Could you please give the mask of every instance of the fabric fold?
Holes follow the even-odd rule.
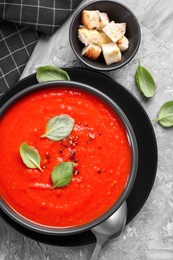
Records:
[[[0,0],[0,95],[1,95],[17,82],[25,66],[28,61],[37,42],[39,38],[40,32],[50,36],[61,26],[81,1],[82,0]]]

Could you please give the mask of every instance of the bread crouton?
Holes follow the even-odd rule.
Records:
[[[123,37],[123,35],[121,31],[120,31],[118,27],[114,21],[111,22],[102,29],[105,34],[114,42],[116,42]]]
[[[129,43],[128,39],[124,36],[119,40],[117,41],[117,45],[119,48],[121,52],[122,52],[128,49],[129,45]]]
[[[116,23],[116,24],[118,28],[122,33],[124,36],[126,32],[126,23]]]
[[[112,42],[111,41],[111,39],[103,32],[101,31],[100,30],[98,39],[97,43],[100,47],[101,46],[104,44]]]
[[[111,42],[110,38],[103,32],[100,32],[96,30],[88,29],[84,27],[80,27],[78,30],[78,37],[81,42],[86,46],[90,44],[98,44],[100,46],[103,44]]]
[[[101,31],[103,27],[104,28],[107,24],[109,24],[110,21],[109,20],[108,14],[103,12],[99,12],[99,28]]]
[[[110,42],[112,43],[104,44],[102,45],[102,49],[104,58],[107,65],[111,65],[113,63],[122,61],[121,60],[121,54],[120,50],[117,45],[116,43]]]
[[[83,10],[82,15],[81,21],[84,26],[89,29],[99,29],[99,11],[95,10],[97,11],[91,10],[93,11],[87,10]]]
[[[101,47],[97,46],[99,45],[93,44],[91,44],[83,48],[82,53],[82,55],[92,60],[96,60],[99,56],[101,52]]]
[[[81,42],[86,46],[93,43],[97,44],[99,37],[99,32],[96,30],[94,30],[88,29],[84,27],[80,27],[78,30],[78,37]]]

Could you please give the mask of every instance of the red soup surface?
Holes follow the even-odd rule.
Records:
[[[129,177],[131,165],[131,151],[130,146],[125,128],[118,116],[104,103],[99,99],[90,94],[77,89],[59,88],[50,88],[32,93],[16,102],[5,114],[0,121],[0,156],[1,160],[0,181],[0,193],[3,199],[16,211],[29,220],[45,225],[50,226],[67,227],[85,224],[95,219],[103,214],[115,203],[122,193]],[[46,138],[40,138],[45,132],[46,123],[49,119],[60,114],[66,114],[74,118],[75,122],[74,127],[70,135],[61,141],[52,141]],[[62,162],[71,161],[75,163],[73,177],[70,183],[64,187],[51,190],[52,184],[51,175],[53,168]],[[41,165],[43,172],[38,169],[30,169],[23,162],[20,156],[19,147],[23,142],[27,142],[31,146],[35,147],[39,152],[41,156]]]

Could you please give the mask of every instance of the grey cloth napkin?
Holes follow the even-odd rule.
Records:
[[[35,45],[37,42],[41,33],[51,36],[64,22],[81,1],[82,0],[0,0],[0,96],[5,92],[17,82],[27,62],[31,55]]]

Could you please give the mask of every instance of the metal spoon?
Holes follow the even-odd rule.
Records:
[[[125,226],[127,217],[127,206],[126,201],[125,201],[114,214],[105,221],[99,225],[91,229],[95,236],[97,241],[94,251],[90,260],[98,260],[99,257],[99,253],[103,244],[109,239],[112,237],[118,237],[121,233]]]

